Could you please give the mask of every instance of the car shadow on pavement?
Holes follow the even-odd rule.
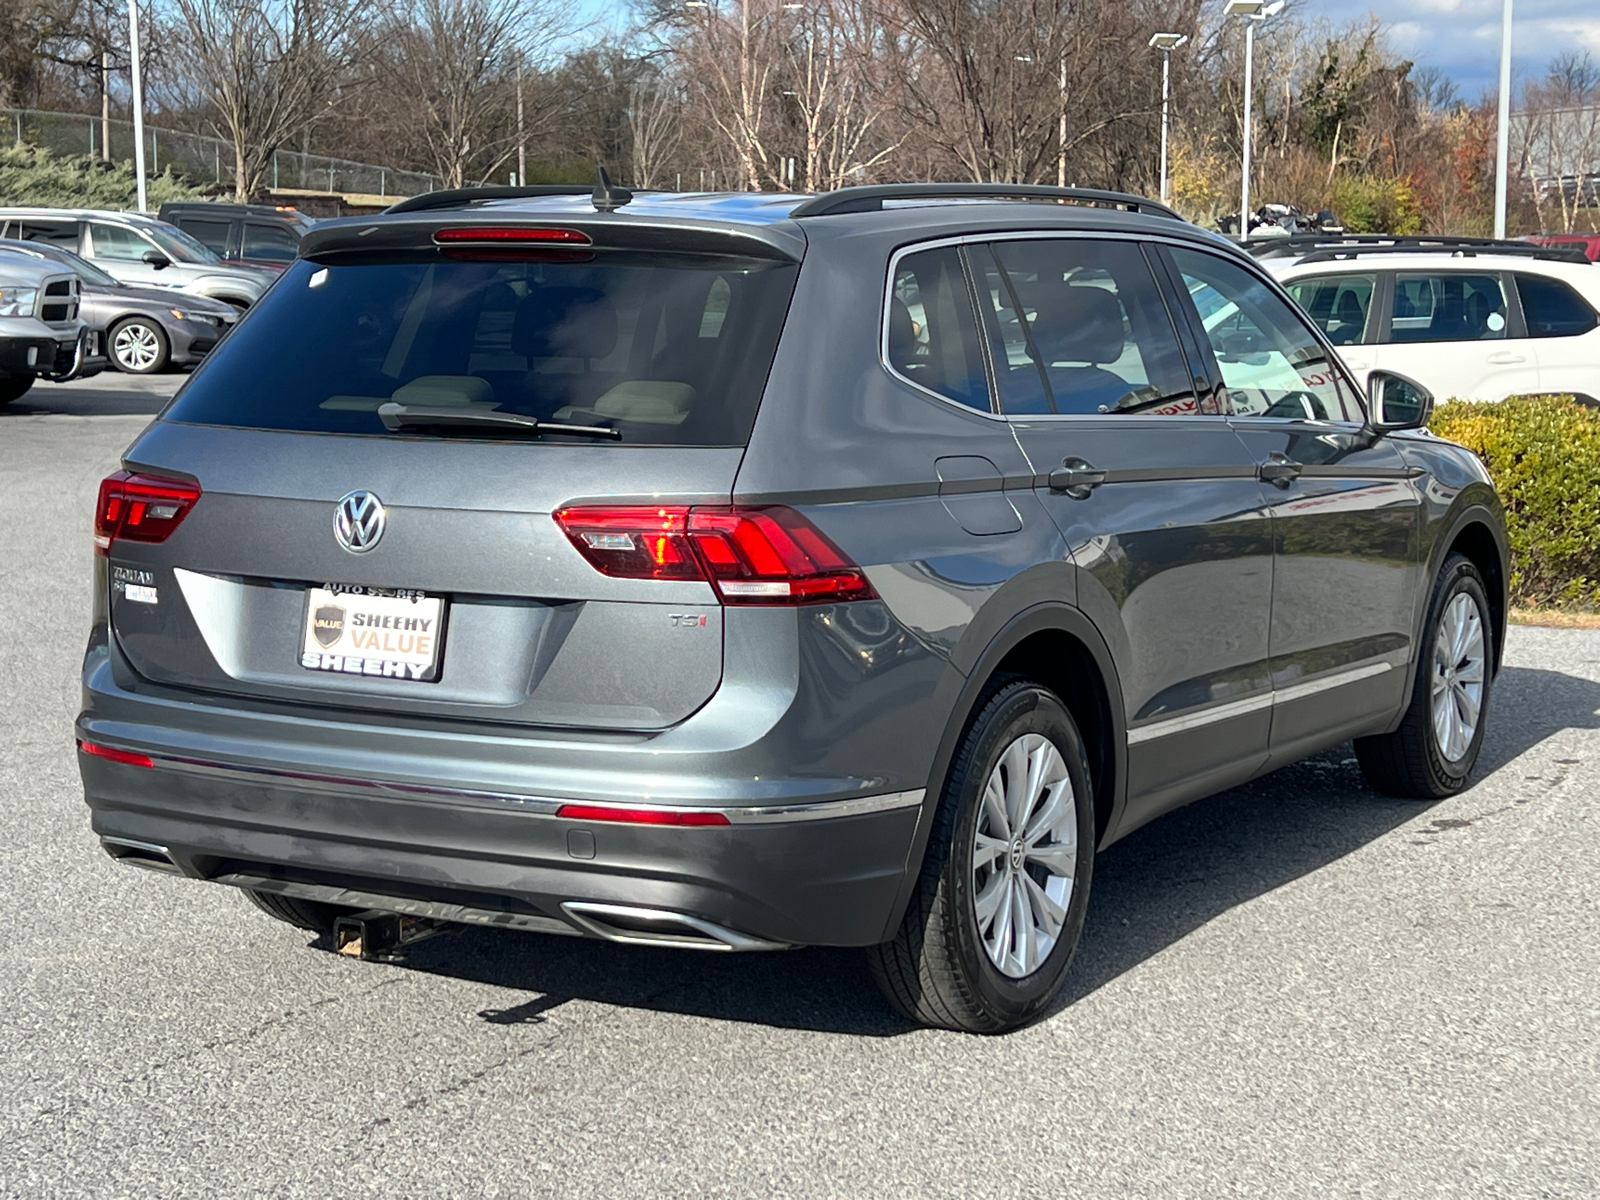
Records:
[[[1430,810],[1432,805],[1382,796],[1365,784],[1349,742],[1237,788],[1171,813],[1109,848],[1097,861],[1087,924],[1067,985],[1053,1012],[1069,1006],[1226,912],[1348,855]],[[912,1030],[879,998],[860,951],[828,949],[737,955],[621,946],[583,939],[464,928],[452,935],[420,943],[410,951],[409,968],[536,993],[525,1003],[478,1014],[495,1024],[537,1023],[569,999],[821,1032],[887,1037]],[[1600,684],[1552,671],[1507,667],[1498,678],[1479,778],[1564,729],[1600,729]]]

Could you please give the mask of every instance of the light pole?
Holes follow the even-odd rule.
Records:
[[[141,66],[138,33],[138,19],[137,0],[128,0],[130,31],[130,42],[133,128],[134,140],[137,205],[138,212],[148,212],[143,139],[143,128]]]
[[[1513,19],[1513,0],[1503,0],[1501,57],[1499,79],[1498,120],[1496,156],[1496,181],[1494,223],[1494,237],[1502,239],[1506,237],[1510,113],[1512,23]]]
[[[1225,14],[1241,16],[1245,21],[1246,33],[1242,154],[1241,200],[1239,215],[1239,233],[1242,241],[1248,238],[1249,228],[1248,224],[1251,160],[1251,140],[1253,73],[1253,45],[1255,24],[1276,15],[1284,9],[1286,0],[1276,0],[1264,5],[1262,0],[1226,0]]]
[[[1168,148],[1170,78],[1170,53],[1188,42],[1188,36],[1174,33],[1156,33],[1150,39],[1148,45],[1162,53],[1162,96],[1160,150],[1160,199],[1163,204],[1169,203]]]

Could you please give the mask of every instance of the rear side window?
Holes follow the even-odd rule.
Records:
[[[226,254],[231,222],[224,220],[193,218],[182,218],[175,222],[178,226],[220,256]]]
[[[1461,272],[1419,273],[1400,272],[1395,277],[1391,341],[1397,343],[1494,340],[1507,337],[1507,305],[1499,276]]]
[[[1003,410],[1009,414],[1099,414],[1127,411],[1172,414],[1197,411],[1189,378],[1166,307],[1142,252],[1133,242],[1056,238],[999,242],[973,249],[972,261],[985,321],[989,325]]]
[[[297,256],[298,240],[291,231],[281,226],[252,223],[245,223],[241,257],[276,262],[290,262]],[[217,246],[212,245],[211,249],[220,251]]]
[[[205,361],[165,415],[171,421],[270,429],[390,436],[376,412],[383,403],[484,409],[619,429],[623,444],[727,446],[746,444],[773,357],[797,271],[795,264],[730,258],[661,260],[613,253],[584,262],[460,261],[429,254],[412,260],[323,265],[299,260]]]
[[[980,345],[958,250],[952,246],[909,254],[896,263],[887,319],[885,350],[889,366],[901,377],[946,398],[986,412],[991,410]]]
[[[1375,274],[1320,276],[1297,279],[1285,285],[1290,294],[1311,319],[1335,345],[1353,345],[1363,342],[1376,281]]]
[[[1593,309],[1565,283],[1548,277],[1519,274],[1514,278],[1529,334],[1533,337],[1560,337],[1582,335],[1596,327],[1596,315]]]
[[[79,246],[79,226],[76,220],[60,221],[29,219],[21,221],[21,237],[27,240],[40,242],[61,247],[71,251],[77,251]],[[18,236],[14,231],[10,236]]]

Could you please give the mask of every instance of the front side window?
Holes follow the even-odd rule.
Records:
[[[903,378],[948,399],[987,412],[991,406],[972,309],[957,247],[951,246],[909,254],[897,261],[890,298],[885,341],[887,360],[892,370]]]
[[[1515,280],[1529,335],[1535,337],[1560,337],[1581,335],[1595,328],[1597,320],[1594,310],[1565,283],[1548,277],[1518,274]]]
[[[104,260],[129,261],[140,261],[143,255],[155,248],[133,231],[124,227],[95,222],[90,227],[94,258]]]
[[[1299,315],[1261,280],[1244,267],[1213,254],[1176,248],[1169,251],[1217,361],[1232,414],[1315,420],[1361,421],[1361,410],[1339,368]]]
[[[310,432],[392,436],[377,412],[382,404],[474,409],[618,429],[623,445],[744,446],[771,367],[798,269],[794,264],[744,258],[595,254],[591,262],[481,260],[426,254],[326,264],[297,260],[251,312],[251,317],[208,355],[165,416],[172,421]]]
[[[971,259],[999,381],[1003,411],[1009,414],[1193,413],[1199,410],[1166,307],[1140,248],[1134,242],[1057,238],[1002,241],[973,249]]]
[[[221,255],[226,253],[230,230],[230,222],[223,220],[195,218],[183,218],[178,223],[179,227],[217,254]]]
[[[1459,272],[1400,272],[1395,277],[1391,341],[1397,343],[1493,340],[1507,337],[1507,304],[1500,278],[1494,274]]]
[[[1353,345],[1363,342],[1376,282],[1375,274],[1318,276],[1298,279],[1286,284],[1286,289],[1304,311],[1335,345]]]

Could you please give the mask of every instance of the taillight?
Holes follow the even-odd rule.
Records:
[[[150,543],[161,543],[176,529],[201,496],[201,488],[195,483],[120,471],[104,479],[100,486],[95,516],[95,544],[98,554],[108,554],[114,539]]]
[[[562,805],[557,812],[557,817],[595,822],[628,823],[679,826],[725,826],[731,824],[726,814],[713,810],[692,810],[640,807],[626,807],[573,803]]]
[[[582,555],[603,574],[625,578],[702,579],[710,582],[725,604],[791,605],[876,598],[862,570],[800,513],[786,507],[640,507],[576,506],[557,511],[554,518]]]
[[[77,745],[80,751],[88,755],[127,765],[131,765],[149,768],[153,767],[153,760],[146,755],[105,746],[79,739]]]

